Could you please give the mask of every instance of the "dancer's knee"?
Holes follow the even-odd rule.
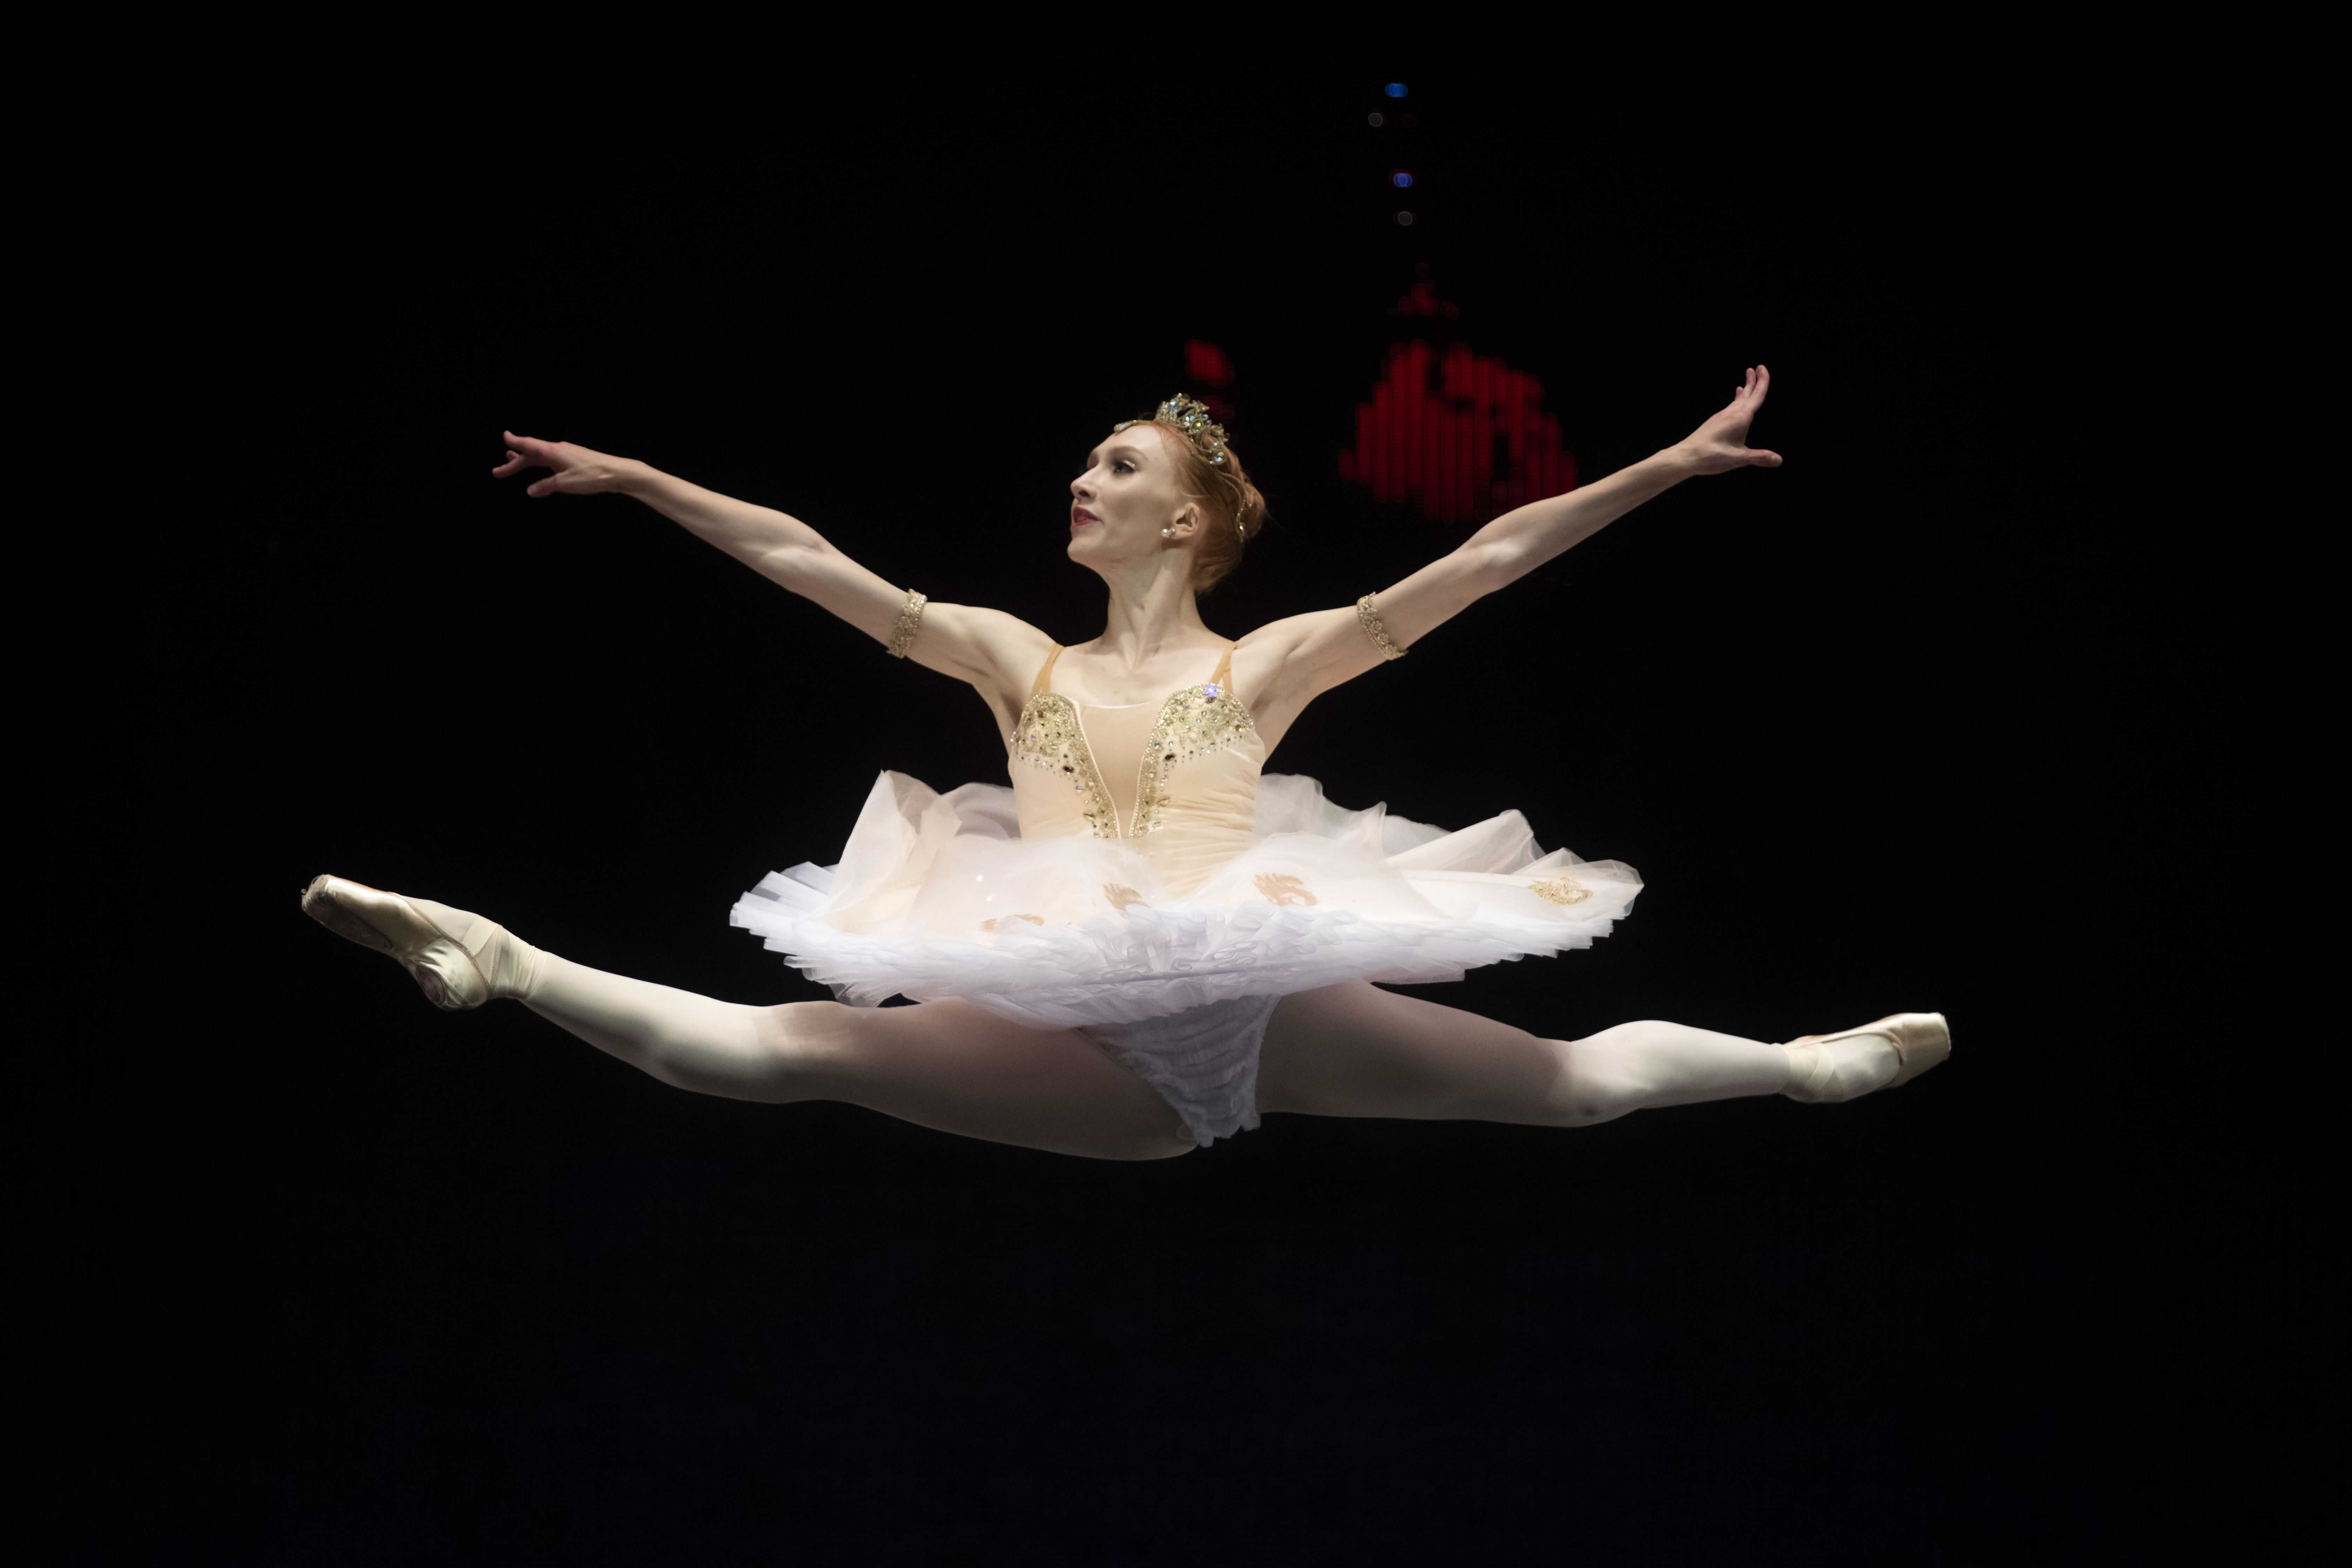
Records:
[[[837,1032],[822,1011],[839,1005],[829,1002],[760,1006],[708,1002],[689,1016],[666,1019],[636,1041],[629,1056],[642,1070],[667,1084],[694,1092],[753,1101],[783,1102],[824,1098],[823,1069],[829,1040]]]
[[[1650,1020],[1615,1026],[1582,1038],[1549,1042],[1560,1052],[1563,1069],[1549,1097],[1563,1125],[1588,1126],[1615,1120],[1644,1106],[1658,1088],[1644,1068],[1643,1031],[1659,1026]]]
[[[831,1098],[847,1055],[851,1008],[834,1001],[806,1001],[752,1008],[753,1057],[768,1091],[760,1097],[782,1101]]]

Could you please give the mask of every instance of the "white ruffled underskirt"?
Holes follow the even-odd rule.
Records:
[[[1174,1109],[1200,1147],[1260,1125],[1256,1089],[1262,1042],[1278,996],[1262,994],[1200,1006],[1134,1024],[1095,1022],[1085,1030],[1110,1056],[1153,1088]]]
[[[1591,946],[1629,910],[1642,882],[1630,866],[1542,850],[1517,810],[1454,832],[1370,809],[1333,806],[1316,780],[1301,775],[1263,774],[1253,841],[1195,889],[1172,892],[1131,842],[1077,836],[1020,839],[1009,786],[971,783],[943,796],[903,774],[881,774],[840,861],[772,873],[734,906],[730,918],[847,1004],[874,1006],[896,994],[924,1002],[961,998],[1034,1027],[1130,1025],[1238,998],[1278,996],[1355,979],[1406,984],[1456,980],[1475,967]],[[1138,899],[1115,910],[1102,896],[1111,887]]]

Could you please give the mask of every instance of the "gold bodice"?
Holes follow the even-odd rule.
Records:
[[[1026,839],[1087,831],[1098,838],[1129,841],[1177,885],[1195,880],[1252,842],[1257,786],[1266,751],[1247,707],[1230,689],[1231,645],[1209,681],[1172,692],[1160,702],[1084,708],[1050,689],[1051,671],[1062,647],[1055,646],[1038,675],[1009,743],[1008,765],[1022,835]]]

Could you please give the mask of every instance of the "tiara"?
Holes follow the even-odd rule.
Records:
[[[1225,429],[1212,420],[1206,405],[1181,393],[1161,403],[1151,422],[1171,426],[1182,430],[1213,466],[1226,467]],[[1130,419],[1113,426],[1114,433],[1146,421]]]

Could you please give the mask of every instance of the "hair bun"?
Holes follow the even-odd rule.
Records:
[[[1211,519],[1206,519],[1195,550],[1192,587],[1203,594],[1237,565],[1244,544],[1262,531],[1269,511],[1264,496],[1244,471],[1239,457],[1225,442],[1223,429],[1208,419],[1204,406],[1180,396],[1162,405],[1160,417],[1124,421],[1113,426],[1115,432],[1147,423],[1160,429],[1182,477],[1179,488],[1210,503]]]

